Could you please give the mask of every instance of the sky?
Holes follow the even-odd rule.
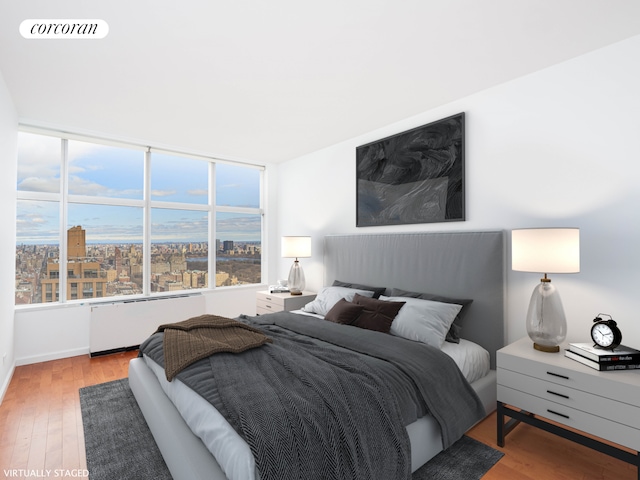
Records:
[[[144,179],[144,150],[68,140],[68,180],[69,203],[67,229],[80,224],[86,231],[87,243],[142,243],[143,208],[138,206],[104,205],[73,203],[74,194],[103,199],[143,201]],[[184,156],[152,153],[151,166],[151,242],[206,242],[208,238],[207,212],[165,208],[154,208],[154,201],[206,206],[208,202],[208,174],[209,162]],[[19,192],[41,192],[49,195],[45,200],[18,200],[17,223],[17,244],[59,243],[61,148],[60,138],[21,132],[19,136],[17,188]],[[216,163],[216,205],[223,206],[258,208],[260,204],[260,171],[256,168]],[[217,238],[221,240],[248,241],[259,241],[261,233],[261,214],[219,213],[217,215]]]

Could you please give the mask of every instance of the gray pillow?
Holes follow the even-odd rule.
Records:
[[[334,286],[330,286],[328,287],[323,287],[317,294],[314,300],[305,305],[302,310],[309,313],[314,313],[325,316],[336,303],[342,298],[348,301],[351,301],[356,293],[365,296],[371,297],[374,292],[370,291]]]
[[[373,287],[355,283],[343,282],[338,280],[334,280],[333,286],[337,286],[356,289],[364,290],[373,292],[373,297],[371,298],[377,299],[386,291],[386,287]]]
[[[439,295],[424,293],[406,291],[401,289],[393,288],[390,296],[397,297],[408,297],[454,304],[462,305],[462,308],[456,317],[447,334],[445,340],[451,343],[459,343],[461,338],[463,318],[467,306],[474,301],[471,299],[455,299]]]

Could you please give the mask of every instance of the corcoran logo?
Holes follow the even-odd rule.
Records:
[[[101,39],[107,36],[109,30],[109,26],[104,20],[96,19],[28,19],[23,21],[20,25],[19,31],[24,38],[31,39]]]

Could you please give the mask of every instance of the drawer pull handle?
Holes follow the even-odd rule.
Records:
[[[553,391],[547,390],[547,393],[561,397],[567,399],[571,398],[570,397],[566,395],[558,393]]]
[[[270,309],[273,307],[270,305],[266,305],[266,308]]]
[[[562,378],[568,380],[569,380],[569,377],[564,375],[559,374],[547,371],[547,374],[557,377]]]
[[[564,418],[568,419],[571,418],[567,415],[559,413],[549,409],[547,409],[548,412],[552,414],[560,416]]]
[[[268,301],[271,301],[272,299],[272,297],[266,297],[267,302]]]

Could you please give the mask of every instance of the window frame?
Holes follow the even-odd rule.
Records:
[[[265,211],[265,165],[229,160],[206,155],[121,141],[114,139],[78,134],[20,124],[18,131],[38,135],[53,137],[60,140],[60,192],[44,192],[21,190],[16,187],[16,200],[57,202],[59,211],[59,265],[67,256],[68,206],[73,204],[134,207],[142,209],[143,294],[123,295],[72,300],[67,300],[68,273],[66,268],[59,268],[58,289],[53,293],[57,301],[18,305],[13,304],[15,308],[28,308],[78,303],[101,303],[133,300],[143,298],[192,293],[220,289],[238,288],[233,286],[216,286],[216,213],[232,213],[260,215],[261,276],[260,282],[252,285],[260,285],[265,277],[266,270]],[[196,212],[206,212],[208,216],[208,283],[205,287],[168,292],[151,292],[151,211],[154,209],[182,210]],[[143,199],[70,194],[68,190],[69,170],[69,158],[68,143],[73,140],[140,151],[143,156]],[[154,153],[183,157],[208,162],[208,202],[204,204],[156,200],[151,199],[151,169],[152,157]],[[250,207],[216,206],[216,165],[221,163],[259,170],[259,207]]]

